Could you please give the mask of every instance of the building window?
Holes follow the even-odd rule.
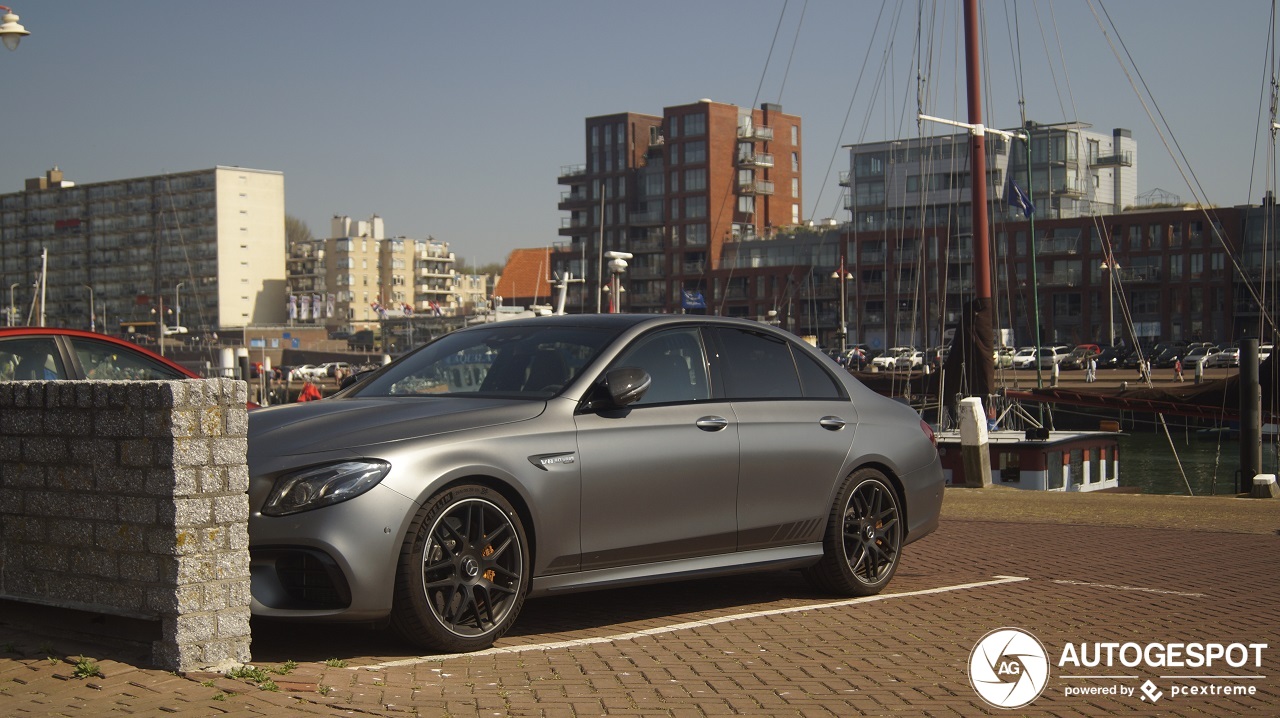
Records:
[[[798,129],[798,125],[792,125],[790,129],[791,137],[791,144],[795,145],[799,145]]]
[[[706,150],[706,141],[699,140],[685,143],[684,148],[684,162],[688,164],[705,162],[707,157]]]
[[[793,172],[799,172],[799,154],[796,152],[791,152],[791,167]]]
[[[706,116],[702,114],[691,114],[683,116],[683,128],[684,136],[700,136],[706,134]]]
[[[794,204],[794,202],[791,206],[791,223],[794,225],[798,225],[800,222],[800,208],[799,204]]]
[[[794,199],[799,197],[799,178],[791,178],[791,195]]]
[[[684,187],[685,191],[696,191],[705,190],[707,186],[707,170],[703,168],[686,170],[684,174]]]
[[[685,200],[685,217],[690,219],[699,218],[705,218],[707,215],[707,199],[704,195],[697,197],[690,197]]]

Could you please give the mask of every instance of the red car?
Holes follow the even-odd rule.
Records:
[[[129,342],[107,335],[72,329],[41,327],[0,327],[0,381],[47,380],[173,380],[202,377],[185,367]]]

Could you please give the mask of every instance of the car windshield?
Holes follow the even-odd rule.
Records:
[[[617,334],[609,329],[543,325],[495,326],[451,333],[388,366],[381,374],[358,386],[349,396],[362,397],[398,396],[474,396],[545,399],[558,393],[589,364]]]

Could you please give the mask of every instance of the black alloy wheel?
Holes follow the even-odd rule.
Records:
[[[803,574],[817,588],[842,595],[865,596],[878,594],[890,581],[898,565],[902,546],[903,532],[899,500],[895,489],[881,472],[875,469],[862,469],[847,478],[833,505],[824,542],[823,558]]]
[[[403,635],[422,646],[448,652],[464,652],[485,649],[510,628],[518,614],[527,591],[528,546],[518,514],[502,496],[483,486],[460,486],[439,493],[426,503],[411,525],[402,551],[392,622]]]

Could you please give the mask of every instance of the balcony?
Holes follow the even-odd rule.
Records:
[[[839,186],[844,187],[852,187],[851,183],[850,174],[848,171],[840,171],[838,174],[838,182]]]
[[[439,278],[444,279],[451,278],[455,275],[451,270],[434,267],[421,267],[416,270],[418,278]]]
[[[766,126],[762,126],[754,125],[738,127],[737,138],[741,141],[772,141],[774,137],[773,128]]]
[[[664,273],[660,268],[652,267],[633,266],[628,268],[627,273],[630,278],[635,280],[660,279],[664,277]]]
[[[1041,286],[1050,287],[1073,287],[1081,285],[1081,272],[1069,270],[1068,271],[1050,272],[1040,276],[1037,281]]]
[[[586,176],[586,168],[585,164],[580,164],[576,165],[561,166],[558,182],[560,184],[576,184],[584,181]]]
[[[664,220],[663,213],[663,209],[660,207],[656,209],[650,209],[630,213],[628,220],[631,225],[644,227],[661,226]]]
[[[1133,162],[1131,152],[1120,152],[1109,155],[1104,155],[1093,158],[1089,163],[1090,167],[1131,167]]]
[[[744,195],[774,195],[774,183],[770,181],[760,180],[742,181],[738,182],[738,193]]]
[[[629,250],[633,252],[649,252],[662,251],[664,243],[662,233],[659,231],[650,233],[650,235],[643,238],[633,239],[629,244]]]
[[[590,199],[586,192],[579,191],[576,189],[567,191],[561,193],[558,209],[567,210],[580,208],[589,203]]]
[[[772,168],[774,165],[774,156],[770,153],[746,153],[738,157],[737,164],[740,167],[751,167]]]

